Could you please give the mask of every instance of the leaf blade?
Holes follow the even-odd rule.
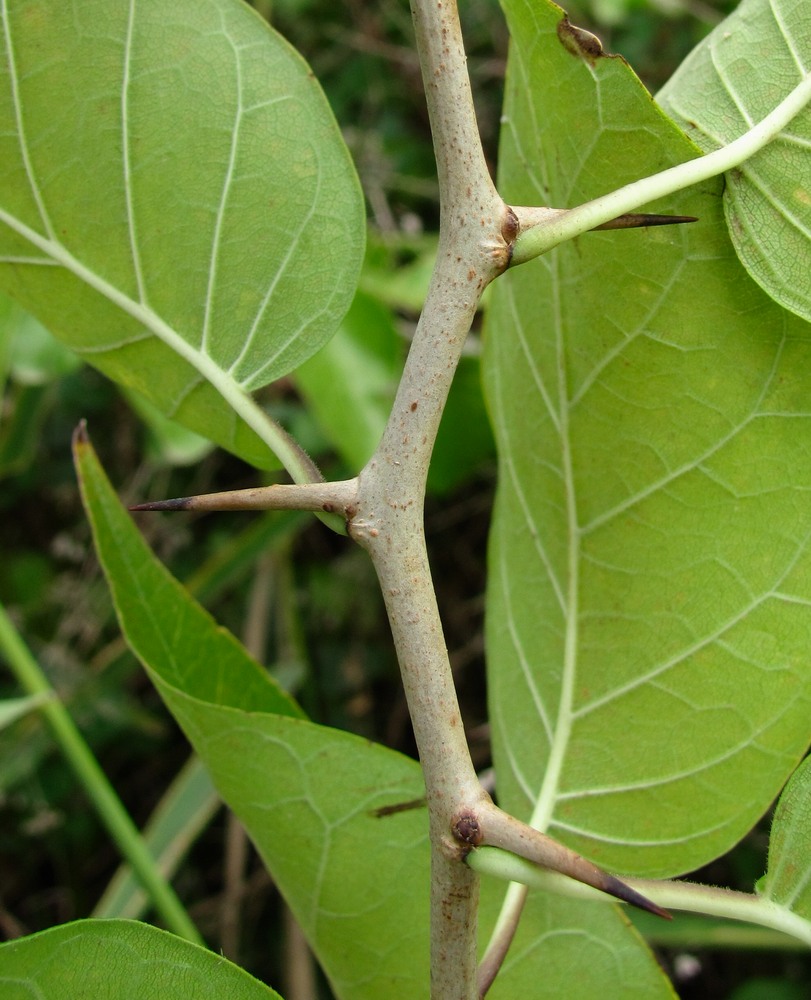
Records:
[[[657,98],[704,151],[715,149],[737,138],[762,119],[811,72],[811,37],[805,5],[795,0],[746,0],[690,54]],[[731,238],[740,259],[751,276],[776,301],[805,319],[811,319],[811,291],[806,268],[811,246],[811,107],[807,106],[774,141],[727,175],[724,203]]]
[[[810,523],[801,508],[808,444],[803,367],[809,348],[809,327],[772,304],[741,270],[728,244],[719,209],[720,183],[710,182],[659,205],[657,210],[700,217],[695,226],[635,233],[590,234],[500,278],[493,289],[486,346],[486,386],[499,441],[501,476],[492,539],[487,634],[491,700],[500,799],[611,871],[662,876],[691,870],[733,845],[767,807],[808,743],[807,709],[811,682],[800,651],[809,638],[807,614]],[[512,204],[571,205],[695,155],[691,145],[663,116],[619,58],[581,59],[562,47],[557,39],[558,7],[505,3],[515,44],[503,133],[501,190]]]
[[[358,181],[327,104],[302,59],[252,11],[224,0],[137,5],[85,4],[74,18],[61,4],[39,0],[4,6],[5,61],[0,67],[0,106],[3,195],[0,210],[0,282],[91,363],[148,398],[166,413],[260,465],[274,464],[260,438],[272,436],[267,422],[247,393],[286,373],[328,339],[351,301],[363,253],[364,221]],[[57,121],[49,113],[53,92],[67,95]]]

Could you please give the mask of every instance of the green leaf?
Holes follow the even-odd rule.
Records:
[[[700,218],[693,226],[585,235],[497,280],[487,316],[485,378],[500,458],[500,479],[491,545],[487,624],[489,691],[499,802],[607,868],[620,873],[665,876],[692,870],[726,850],[746,832],[774,798],[809,743],[811,555],[811,418],[811,327],[774,304],[746,275],[730,246],[721,214],[721,182],[715,180],[651,208]],[[667,121],[620,58],[583,59],[560,44],[556,30],[562,12],[551,4],[512,0],[505,4],[513,39],[502,142],[500,190],[511,204],[570,206],[695,155],[692,145]]]
[[[811,25],[805,0],[746,0],[693,51],[659,95],[659,101],[703,150],[708,151],[730,143],[764,118],[811,70]],[[807,105],[778,138],[726,176],[724,203],[730,234],[736,250],[747,271],[770,296],[805,319],[811,319],[811,284],[808,265],[811,254],[811,105]]]
[[[429,493],[442,495],[460,487],[465,481],[488,465],[492,468],[495,460],[495,445],[482,391],[480,358],[476,357],[462,357],[454,377],[431,458],[427,487]]]
[[[248,7],[233,0],[176,0],[172,3],[84,2],[75,8],[53,0],[12,0],[2,8],[3,55],[0,64],[0,286],[17,298],[72,348],[111,377],[146,396],[167,415],[263,467],[276,464],[266,442],[273,440],[273,426],[247,394],[294,368],[330,338],[352,299],[363,254],[364,214],[359,185],[346,148],[319,86],[300,56]]]
[[[4,412],[0,427],[0,478],[19,475],[29,468],[31,464],[41,458],[41,431],[46,419],[53,409],[53,393],[50,386],[29,386],[12,383],[6,389],[3,404]],[[41,595],[37,595],[37,602],[41,602]]]
[[[240,681],[235,694],[234,706],[304,718],[304,713],[228,631],[220,627],[153,555],[114,493],[86,437],[80,429],[74,443],[74,455],[84,503],[93,526],[95,543],[104,567],[124,636],[135,654],[167,684],[182,687],[193,696],[218,702],[224,691],[230,689],[232,678],[239,675]]]
[[[274,878],[297,917],[338,996],[353,1000],[386,1000],[397,993],[422,997],[428,990],[428,908],[429,894],[427,814],[420,801],[425,791],[418,763],[363,739],[296,718],[297,709],[229,634],[217,627],[155,559],[114,494],[88,442],[80,437],[76,446],[77,467],[98,553],[112,590],[124,633],[209,771],[220,794],[244,823]],[[407,802],[409,809],[385,811]]]
[[[530,892],[516,934],[501,970],[487,995],[488,1000],[514,1000],[523,996],[535,1000],[559,1000],[563,997],[582,1000],[598,997],[602,1000],[671,1000],[676,996],[665,975],[619,907],[580,902],[540,892]],[[493,913],[499,886],[495,880],[484,880],[482,887],[482,913],[486,918]]]
[[[403,234],[396,237],[388,233],[385,238],[377,237],[371,231],[359,287],[369,295],[394,310],[419,315],[425,300],[437,256],[437,237],[435,233],[413,237]],[[407,264],[400,261],[403,256],[409,258]]]
[[[729,997],[729,1000],[805,1000],[807,993],[807,986],[801,983],[793,983],[780,978],[755,977],[736,987]]]
[[[222,957],[149,925],[123,920],[82,920],[0,945],[0,992],[5,1000],[81,1000],[206,1000],[278,1000],[280,995]]]
[[[287,900],[338,997],[348,1000],[385,1000],[396,995],[428,995],[428,911],[430,888],[426,809],[419,804],[424,793],[421,769],[414,761],[348,733],[289,718],[239,710],[190,697],[157,681],[159,690],[197,752],[203,758],[221,795],[243,822],[273,878]],[[377,812],[395,807],[390,816]],[[404,803],[415,807],[396,811]]]
[[[804,760],[791,777],[779,800],[773,820],[770,837],[767,872],[758,886],[759,894],[807,919],[811,919],[811,756]]]

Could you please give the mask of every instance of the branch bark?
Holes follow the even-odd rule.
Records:
[[[508,265],[514,235],[513,216],[498,195],[487,170],[477,127],[456,4],[450,0],[412,0],[412,12],[435,148],[440,192],[440,236],[437,263],[387,427],[376,453],[361,473],[357,512],[349,523],[350,534],[370,552],[384,594],[425,779],[431,836],[431,996],[436,1000],[473,1000],[477,995],[476,926],[479,876],[461,862],[465,851],[451,833],[454,814],[463,806],[474,810],[486,799],[470,760],[430,574],[423,528],[423,497],[431,452],[454,373],[484,287]]]

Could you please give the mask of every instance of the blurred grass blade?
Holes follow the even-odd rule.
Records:
[[[42,692],[37,694],[19,698],[11,698],[0,701],[0,729],[6,728],[25,715],[38,709],[46,702],[56,697],[55,692]]]
[[[128,860],[149,893],[154,907],[172,930],[187,941],[201,944],[199,933],[169,884],[161,875],[132,820],[67,710],[53,691],[47,678],[21,638],[4,608],[0,604],[0,650],[21,686],[31,695],[42,699],[41,710],[52,731],[60,750],[70,765],[101,820],[124,857]]]
[[[178,773],[142,832],[144,840],[156,860],[159,869],[166,879],[172,878],[194,842],[221,806],[221,800],[214,787],[204,765],[197,756],[193,756]],[[141,918],[149,907],[150,902],[128,865],[121,866],[91,914],[96,918]]]

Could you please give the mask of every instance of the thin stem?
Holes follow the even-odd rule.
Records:
[[[773,140],[811,100],[811,74],[808,74],[768,116],[737,139],[721,148],[635,182],[567,211],[514,207],[521,228],[511,260],[512,265],[525,262],[546,252],[559,244],[582,234],[643,205],[723,173],[741,164]]]
[[[163,877],[154,858],[63,704],[57,697],[51,697],[43,703],[41,710],[52,730],[59,746],[95,807],[101,820],[136,874],[168,928],[180,937],[205,947],[204,941],[168,882]],[[0,646],[12,671],[28,694],[55,694],[50,684],[16,630],[4,608],[0,604]]]
[[[510,946],[515,936],[527,897],[528,889],[526,885],[511,883],[508,889],[507,896],[485,952],[479,965],[479,976],[478,981],[479,997],[483,998],[489,990],[503,964]]]
[[[794,937],[811,947],[811,922],[769,899],[752,894],[692,883],[677,881],[639,879],[627,877],[624,883],[670,910],[679,910],[742,921],[777,930]],[[472,852],[467,859],[468,864],[481,873],[576,898],[607,902],[613,900],[596,890],[495,848],[483,847]]]

